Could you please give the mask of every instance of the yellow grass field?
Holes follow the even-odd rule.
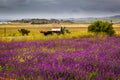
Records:
[[[20,23],[11,23],[9,24],[0,24],[0,41],[7,40],[11,40],[9,41],[16,40],[35,40],[44,39],[42,40],[57,38],[73,38],[75,37],[88,36],[92,34],[87,32],[87,27],[91,24],[36,24]],[[67,27],[71,33],[72,34],[59,35],[59,36],[55,34],[51,36],[51,35],[46,37],[38,31],[42,30],[46,31],[48,30],[52,30],[50,29],[55,28],[57,27]],[[20,29],[23,28],[30,30],[30,34],[27,36],[22,36],[18,31],[18,29]],[[114,24],[113,26],[115,30],[117,35],[120,35],[120,24]]]
[[[65,24],[53,24],[55,23],[51,24],[36,24],[22,23],[11,23],[9,24],[0,24],[0,28],[4,28],[4,27],[8,28],[8,27],[12,28],[16,28],[17,26],[17,28],[22,27],[36,27],[34,28],[41,27],[87,27],[91,24],[71,24],[65,23],[67,24],[63,23]],[[113,27],[120,27],[120,24],[114,24]]]
[[[0,24],[0,28],[9,27],[11,28],[16,27],[14,28],[19,27],[37,27],[35,28],[40,27],[87,27],[91,24],[36,24],[22,23],[11,23],[9,24]]]

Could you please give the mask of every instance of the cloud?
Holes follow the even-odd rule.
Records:
[[[20,15],[29,14],[46,15],[50,14],[49,15],[55,14],[58,15],[58,14],[63,16],[64,14],[67,15],[67,14],[70,15],[86,14],[87,16],[88,12],[90,14],[94,14],[98,15],[97,14],[101,15],[105,14],[120,13],[120,0],[0,0],[0,13],[7,14],[8,12],[8,16],[10,14],[22,14]]]

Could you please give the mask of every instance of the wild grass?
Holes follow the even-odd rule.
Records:
[[[17,23],[13,23],[11,24],[4,24],[0,25],[0,41],[15,41],[30,40],[42,40],[57,39],[71,38],[84,37],[93,37],[94,35],[93,33],[89,33],[87,32],[87,28],[89,24],[52,24],[36,25],[27,24]],[[46,31],[50,30],[55,27],[62,27],[60,26],[64,27],[68,27],[68,28],[71,33],[69,34],[65,33],[64,35],[57,35],[57,34],[45,36],[41,33],[38,31],[42,30]],[[18,31],[18,29],[20,29],[23,28],[30,30],[30,32],[28,36],[24,35],[26,36],[22,36]],[[119,25],[120,26],[119,24],[117,24],[113,25],[113,26],[116,32],[116,35],[120,35],[120,29]],[[103,38],[103,35],[99,35],[102,36]]]

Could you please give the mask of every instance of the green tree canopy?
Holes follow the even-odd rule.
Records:
[[[101,32],[105,33],[110,36],[114,35],[115,33],[115,32],[112,26],[114,24],[112,23],[100,21],[95,21],[95,22],[88,26],[88,32],[90,32],[101,33]]]

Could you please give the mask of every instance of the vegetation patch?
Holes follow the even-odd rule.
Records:
[[[100,21],[95,21],[95,22],[88,26],[88,32],[95,32],[96,34],[101,33],[105,33],[110,36],[114,35],[115,33],[115,31],[112,26],[114,24],[112,23]]]

